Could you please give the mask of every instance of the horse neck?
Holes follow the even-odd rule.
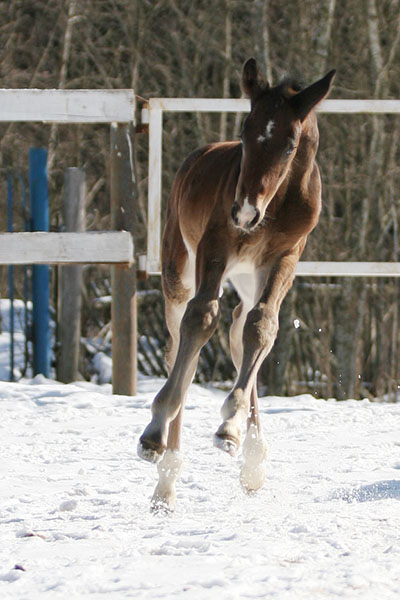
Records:
[[[290,180],[295,179],[301,181],[304,177],[308,177],[314,168],[315,164],[319,141],[319,134],[317,118],[313,110],[303,124],[303,128],[295,158],[294,159],[290,173]]]

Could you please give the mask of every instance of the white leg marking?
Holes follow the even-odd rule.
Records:
[[[244,463],[240,473],[240,482],[244,489],[249,492],[255,491],[262,487],[265,479],[265,468],[263,463],[266,459],[267,453],[267,446],[264,438],[261,432],[260,433],[253,423],[249,428],[243,446]]]
[[[167,449],[161,461],[158,463],[157,468],[159,475],[159,481],[154,492],[151,503],[152,510],[174,510],[176,501],[175,483],[181,472],[183,461],[179,451]]]

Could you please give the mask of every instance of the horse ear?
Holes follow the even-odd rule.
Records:
[[[337,70],[332,70],[321,79],[314,83],[297,94],[290,99],[290,102],[296,114],[301,121],[303,121],[314,107],[326,97],[330,89],[331,83],[336,71]]]
[[[256,60],[253,58],[249,58],[244,64],[242,70],[242,88],[244,93],[252,100],[257,96],[263,86],[265,87],[266,85],[262,77],[258,68]]]

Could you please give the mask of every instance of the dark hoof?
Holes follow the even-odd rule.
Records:
[[[214,446],[227,453],[233,457],[235,456],[238,450],[238,445],[236,441],[232,438],[215,434],[214,437]]]
[[[161,446],[159,446],[147,440],[140,438],[137,449],[138,455],[139,457],[148,462],[155,464],[159,462],[162,458],[166,449]]]

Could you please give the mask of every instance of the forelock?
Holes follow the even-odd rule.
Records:
[[[291,77],[285,76],[279,83],[275,88],[278,93],[285,98],[289,98],[296,94],[300,92],[304,87],[303,83],[296,79]]]
[[[264,96],[269,96],[276,99],[277,102],[282,101],[282,99],[287,99],[300,92],[305,86],[298,80],[292,77],[284,76],[276,86],[270,88],[267,84],[260,86],[259,91],[255,100],[257,100]]]

